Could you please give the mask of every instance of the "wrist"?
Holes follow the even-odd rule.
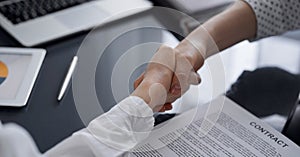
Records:
[[[144,100],[145,103],[154,111],[156,110],[158,106],[165,104],[167,100],[167,92],[166,87],[164,87],[161,83],[150,81],[144,80],[136,89],[136,90],[130,95],[139,97]]]
[[[215,41],[210,34],[206,29],[204,26],[200,26],[197,28],[187,36],[184,40],[197,50],[198,50],[198,53],[205,59],[209,57],[214,54],[215,54],[219,52],[219,49]]]
[[[183,40],[183,41],[179,43],[175,49],[176,54],[179,55],[183,55],[190,63],[193,67],[195,71],[199,70],[202,65],[204,64],[205,58],[202,54],[204,53],[200,53],[198,49],[197,49],[187,40]]]
[[[150,103],[151,99],[148,91],[149,87],[150,86],[143,83],[141,83],[134,91],[131,95],[132,96],[136,96],[144,100],[147,105],[149,105],[150,108],[152,109],[155,107],[151,106],[150,105]]]

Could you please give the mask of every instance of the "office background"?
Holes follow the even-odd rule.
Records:
[[[39,149],[43,152],[50,148],[63,139],[69,136],[75,131],[84,127],[84,123],[80,118],[76,109],[71,88],[69,88],[64,98],[61,102],[57,102],[57,95],[59,91],[63,80],[73,57],[77,52],[88,32],[83,32],[71,36],[38,46],[47,49],[47,54],[30,97],[26,106],[21,108],[0,107],[0,118],[4,123],[11,122],[15,122],[19,124],[29,131],[38,145]],[[268,66],[277,66],[293,73],[300,73],[300,31],[295,31],[282,36],[267,39],[254,43],[250,43],[246,41],[226,50],[221,55],[224,62],[224,66],[226,75],[226,90],[233,83],[244,70],[253,70],[259,67]],[[174,46],[179,42],[175,36],[166,30],[154,29],[149,28],[147,29],[140,29],[129,32],[116,40],[115,43],[106,49],[102,64],[97,65],[96,81],[97,80],[96,86],[98,98],[106,106],[102,106],[105,111],[109,110],[116,102],[113,98],[111,91],[109,91],[111,85],[106,81],[110,79],[114,63],[124,51],[134,45],[147,42],[167,42]],[[156,25],[164,25],[166,21],[162,20],[161,17],[150,11],[146,11],[102,26],[99,32],[95,31],[93,32],[96,39],[102,42],[110,36],[109,32],[130,27],[133,25],[141,25],[146,21]],[[199,103],[204,103],[212,99],[210,90],[212,85],[207,67],[203,67],[199,72],[202,78],[202,84],[191,88],[187,94],[188,100],[186,105],[180,107],[175,105],[174,109],[169,112],[182,112],[193,107]],[[21,45],[0,27],[0,46],[20,47]],[[181,30],[179,17],[169,18],[171,24]],[[134,79],[143,69],[143,67],[133,75],[130,84],[132,84]],[[199,92],[200,97],[199,102],[194,96],[195,91]],[[97,116],[97,113],[89,113],[91,118]],[[138,60],[140,56],[137,56],[131,60]],[[107,33],[103,33],[102,29],[107,29]]]

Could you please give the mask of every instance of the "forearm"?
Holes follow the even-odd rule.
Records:
[[[212,18],[195,30],[175,48],[179,53],[183,53],[188,56],[190,61],[196,70],[200,68],[206,58],[243,40],[247,39],[254,38],[256,34],[256,18],[254,13],[252,9],[246,2],[242,1],[238,1],[225,11],[219,14]],[[193,40],[199,43],[198,45],[191,42]]]
[[[255,14],[252,9],[246,2],[242,1],[237,1],[234,5],[222,13],[214,17],[205,23],[203,25],[212,37],[216,43],[217,47],[218,45],[219,50],[222,50],[227,48],[243,40],[254,38],[256,34],[257,25],[256,22],[256,18]]]

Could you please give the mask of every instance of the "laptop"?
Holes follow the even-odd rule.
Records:
[[[203,11],[212,9],[217,8],[222,6],[226,6],[234,2],[236,0],[163,0],[165,1],[157,0],[153,0],[153,2],[156,2],[162,5],[167,5],[179,10],[190,15],[203,12]]]
[[[23,45],[29,47],[34,46],[56,39],[78,32],[91,29],[96,26],[118,19],[143,11],[152,8],[152,3],[146,0],[0,0],[0,24],[3,28]]]

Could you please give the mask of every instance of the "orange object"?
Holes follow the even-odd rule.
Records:
[[[8,69],[6,65],[2,62],[0,60],[0,77],[2,78],[6,78],[8,75]]]

